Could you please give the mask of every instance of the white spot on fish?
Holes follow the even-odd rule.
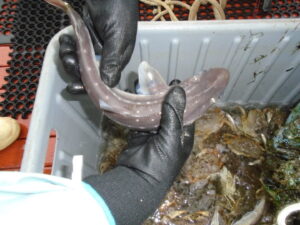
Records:
[[[105,102],[101,100],[99,101],[100,107],[101,109],[108,110],[108,111],[112,110],[111,106],[109,105]]]
[[[146,104],[150,104],[150,101],[147,101]]]
[[[186,113],[186,110],[184,110],[184,113]]]
[[[99,86],[99,84],[98,83],[94,83],[94,86]]]
[[[112,92],[112,93],[115,97],[119,97],[118,96],[116,93]],[[109,90],[108,87],[107,89]]]
[[[196,77],[194,77],[194,80],[197,81],[199,79]]]
[[[86,69],[89,71],[91,71],[91,68],[89,67]]]
[[[141,112],[138,110],[135,112],[138,114]]]
[[[139,122],[139,119],[136,119],[136,122]]]
[[[161,112],[159,112],[159,115],[161,115]]]
[[[85,53],[87,53],[87,50],[85,49],[82,51]]]
[[[154,122],[156,120],[152,118],[151,121]]]
[[[210,100],[212,104],[216,103],[216,102],[215,98],[211,98]]]
[[[106,97],[105,95],[105,99],[108,100],[109,98],[108,94]]]

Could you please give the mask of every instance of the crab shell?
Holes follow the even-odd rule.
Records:
[[[4,149],[10,145],[19,137],[20,133],[20,126],[16,120],[9,117],[0,117],[0,150],[2,150]]]

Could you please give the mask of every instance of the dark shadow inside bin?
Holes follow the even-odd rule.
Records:
[[[76,80],[77,79],[73,78],[71,74],[67,74],[63,67],[63,66],[58,56],[57,56],[54,63],[56,63],[60,77],[62,78],[65,84],[65,88],[63,89],[62,90],[60,94],[61,94],[62,98],[69,102],[73,102],[75,101],[79,103],[81,108],[83,111],[88,121],[89,121],[98,129],[100,125],[101,121],[101,112],[96,108],[87,94],[72,94],[70,93],[66,90],[67,84]],[[74,110],[77,111],[76,107],[73,107]]]
[[[128,74],[123,75],[126,76],[127,80],[126,78],[126,89],[128,90],[132,93],[134,93],[135,89],[135,85],[138,80],[138,74],[136,72],[132,71],[127,75]]]

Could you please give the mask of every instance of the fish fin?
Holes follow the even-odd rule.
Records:
[[[159,72],[154,68],[149,65],[146,61],[142,61],[139,66],[138,70],[139,78],[139,88],[138,93],[140,93],[146,95],[151,95],[156,94],[161,91],[169,88],[167,84]]]

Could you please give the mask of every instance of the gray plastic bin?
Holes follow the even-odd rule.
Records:
[[[271,104],[286,105],[292,104],[300,99],[300,19],[284,19],[280,20],[254,20],[220,21],[170,22],[140,22],[137,40],[134,52],[130,62],[123,72],[120,88],[125,89],[135,79],[138,65],[144,59],[161,72],[168,81],[177,78],[183,80],[203,70],[215,67],[224,67],[229,69],[231,75],[230,82],[223,95],[220,104],[236,103],[243,104],[257,104],[263,106]],[[41,76],[24,153],[21,170],[28,172],[42,172],[43,168],[50,131],[54,129],[57,134],[56,148],[53,166],[53,175],[70,177],[72,157],[74,155],[84,155],[84,176],[97,172],[98,161],[101,147],[104,143],[101,137],[101,128],[100,124],[101,114],[96,109],[86,95],[78,96],[69,95],[65,90],[66,85],[70,78],[63,70],[58,58],[58,37],[63,33],[72,33],[72,28],[68,27],[57,34],[51,41],[46,52]]]

